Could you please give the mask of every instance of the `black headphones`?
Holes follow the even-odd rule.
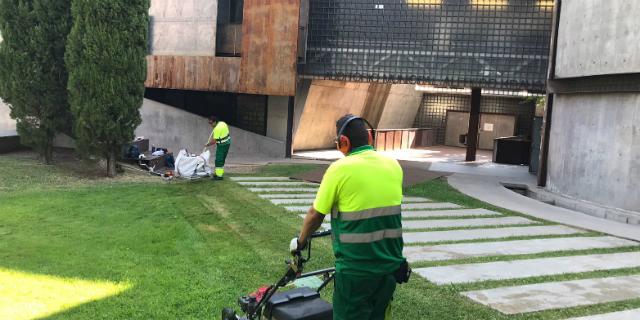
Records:
[[[340,136],[342,136],[346,128],[352,121],[357,120],[361,120],[369,127],[371,131],[370,130],[369,134],[371,138],[371,144],[374,145],[375,137],[375,130],[373,127],[365,118],[353,115],[349,116],[351,117],[348,117],[338,132],[336,138],[336,142],[339,146],[340,142]]]

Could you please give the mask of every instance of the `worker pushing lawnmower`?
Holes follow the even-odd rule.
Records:
[[[408,282],[411,271],[406,260],[402,255],[403,246],[401,212],[403,171],[397,161],[377,153],[373,148],[373,127],[363,118],[347,114],[338,120],[336,126],[336,146],[346,157],[333,163],[325,173],[313,205],[308,211],[299,236],[291,240],[289,249],[294,258],[288,262],[287,272],[277,283],[256,294],[240,298],[239,303],[246,316],[240,317],[230,309],[223,310],[223,320],[241,319],[312,320],[336,319],[341,320],[374,320],[391,319],[391,302],[397,284]],[[311,239],[328,233],[313,233],[321,226],[326,214],[331,214],[331,227],[333,249],[336,260],[334,268],[302,274],[304,263],[309,260],[311,253]],[[324,275],[324,281],[317,290],[304,287],[280,293],[275,292],[297,278]],[[333,302],[332,306],[320,298],[319,293],[332,279],[334,281]],[[307,258],[303,257],[301,252],[307,248]]]

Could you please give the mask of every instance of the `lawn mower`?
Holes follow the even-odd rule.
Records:
[[[306,273],[302,273],[304,266],[311,258],[311,241],[310,239],[306,249],[306,257],[299,251],[295,253],[293,259],[286,261],[287,267],[285,275],[272,285],[261,289],[250,295],[240,297],[237,301],[244,316],[240,316],[231,308],[224,308],[222,312],[222,320],[261,320],[265,319],[276,320],[332,320],[332,305],[320,297],[320,293],[335,277],[335,268],[328,268]],[[282,292],[276,292],[295,280],[322,275],[323,280],[321,285],[316,289],[304,286]],[[312,234],[311,238],[325,237],[331,234],[331,230]]]

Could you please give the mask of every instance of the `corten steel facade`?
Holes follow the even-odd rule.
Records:
[[[272,0],[267,2],[258,0],[244,0],[243,15],[239,43],[242,49],[239,56],[216,56],[216,28],[224,26],[216,23],[217,11],[217,1],[195,0],[152,0],[150,13],[151,17],[151,52],[147,59],[148,67],[146,87],[155,88],[207,91],[216,91],[281,96],[294,96],[297,76],[296,70],[300,8],[300,0]],[[198,36],[204,32],[205,37]]]
[[[309,25],[304,72],[305,77],[352,81],[370,81],[420,83],[451,87],[470,87],[541,92],[545,90],[554,2],[542,0],[310,0]]]

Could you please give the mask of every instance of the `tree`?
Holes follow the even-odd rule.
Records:
[[[68,86],[71,109],[75,119],[74,131],[79,150],[87,153],[104,157],[107,161],[107,174],[111,177],[116,175],[116,156],[121,152],[122,146],[133,139],[134,131],[141,122],[139,110],[143,100],[146,71],[146,62],[149,0],[73,0],[71,8],[73,23],[67,46],[66,60],[69,72],[69,81]]]
[[[70,18],[70,0],[0,0],[0,32],[3,38],[0,44],[0,97],[11,107],[11,115],[17,122],[17,129],[23,144],[33,147],[39,154],[43,162],[49,165],[52,161],[53,141],[56,132],[70,133],[72,128],[66,89],[68,76],[64,62],[65,47],[71,24]]]

